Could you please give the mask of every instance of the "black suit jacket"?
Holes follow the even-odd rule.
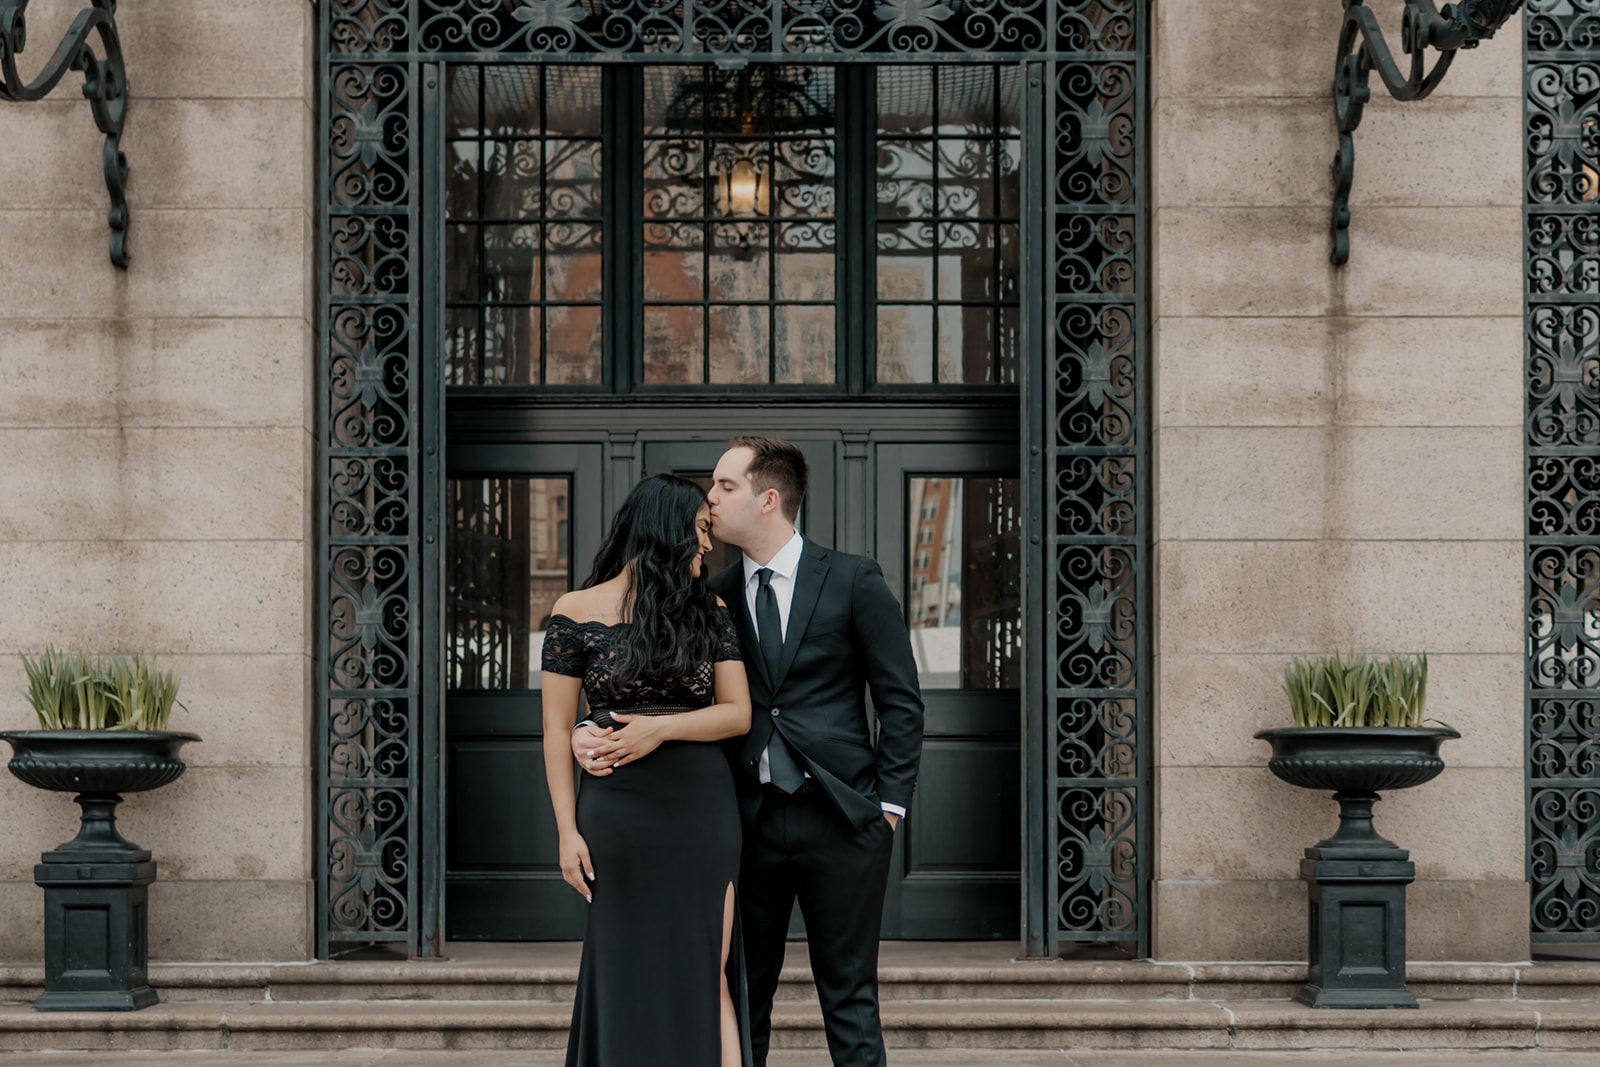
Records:
[[[918,773],[923,729],[923,709],[913,655],[902,611],[873,559],[826,549],[807,539],[797,574],[783,651],[776,677],[769,676],[745,599],[743,561],[713,577],[709,584],[729,606],[740,633],[753,702],[752,726],[747,735],[727,741],[743,817],[749,822],[761,805],[758,761],[776,729],[823,790],[855,826],[863,828],[882,815],[880,801],[909,809]],[[868,689],[878,717],[878,734],[875,747],[865,708]]]

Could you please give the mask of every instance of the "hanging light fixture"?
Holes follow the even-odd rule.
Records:
[[[720,175],[719,186],[722,214],[726,216],[735,215],[756,215],[765,214],[765,178],[749,158],[739,158]]]
[[[692,137],[702,133],[715,142],[712,166],[713,192],[718,213],[722,216],[767,216],[772,198],[772,172],[766,161],[768,132],[777,135],[832,129],[834,102],[830,97],[812,98],[805,69],[797,66],[742,64],[734,71],[707,68],[699,76],[686,78],[676,90],[666,110],[666,125]]]

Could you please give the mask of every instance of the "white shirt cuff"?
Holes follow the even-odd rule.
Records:
[[[904,818],[906,814],[906,809],[900,806],[886,802],[881,802],[881,807],[884,812],[896,815],[897,817]]]

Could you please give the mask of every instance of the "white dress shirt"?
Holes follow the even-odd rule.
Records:
[[[789,541],[765,564],[759,563],[747,554],[743,556],[744,580],[744,594],[752,626],[759,640],[759,625],[756,601],[759,584],[758,571],[769,568],[772,572],[770,584],[776,598],[783,637],[786,641],[798,569],[804,549],[804,538],[796,531]],[[759,782],[771,783],[770,758],[769,749],[764,749],[761,754],[758,770]],[[882,809],[899,817],[905,816],[905,809],[897,805],[882,803]],[[805,772],[807,778],[812,776]]]

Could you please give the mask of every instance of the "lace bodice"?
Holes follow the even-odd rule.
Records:
[[[603,727],[612,725],[609,712],[660,714],[699,709],[714,702],[714,662],[742,659],[738,636],[728,608],[717,607],[718,642],[713,661],[703,662],[687,677],[637,679],[618,693],[611,693],[610,676],[616,656],[616,635],[623,624],[607,624],[596,621],[578,622],[559,614],[551,616],[545,635],[542,657],[542,670],[582,679],[589,702],[589,717]]]

